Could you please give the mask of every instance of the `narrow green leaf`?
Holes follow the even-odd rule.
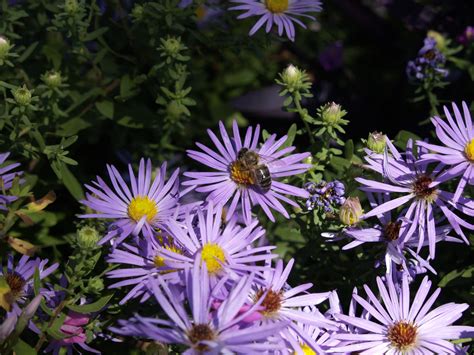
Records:
[[[93,303],[81,305],[66,305],[68,306],[66,307],[75,312],[83,314],[88,314],[99,311],[107,305],[107,304],[112,298],[114,294],[112,293],[101,298],[95,302]]]
[[[71,194],[72,196],[78,200],[80,200],[84,198],[84,193],[81,185],[79,182],[69,169],[66,164],[61,164],[60,166],[60,170],[62,181],[65,186]]]
[[[27,355],[36,355],[37,353],[35,349],[27,343],[21,339],[18,339],[17,343],[13,346],[13,349],[16,354]]]
[[[27,48],[17,60],[17,61],[21,63],[27,59],[32,53],[36,48],[39,43],[40,42],[34,42]]]
[[[114,115],[114,103],[110,101],[100,101],[102,102],[97,102],[95,105],[98,111],[104,116],[110,119],[112,119]]]
[[[107,32],[108,30],[108,28],[106,27],[102,27],[92,32],[87,34],[83,39],[82,37],[82,41],[85,42],[91,41],[101,36]]]

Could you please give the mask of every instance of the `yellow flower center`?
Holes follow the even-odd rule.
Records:
[[[281,13],[287,10],[289,6],[289,0],[265,0],[265,5],[270,12],[275,13]]]
[[[387,335],[393,347],[394,347],[403,352],[408,350],[416,343],[417,333],[417,327],[409,323],[403,321],[399,321],[394,324],[388,329],[388,333]]]
[[[156,215],[158,211],[157,207],[154,201],[152,201],[149,197],[145,196],[138,196],[133,198],[128,207],[128,216],[132,219],[137,222],[145,215],[148,222],[152,222]]]
[[[158,254],[154,257],[153,261],[155,266],[158,267],[162,267],[166,266],[165,258],[162,255]],[[183,253],[182,249],[179,248],[174,245],[167,245],[166,244],[165,249],[175,253],[180,254],[182,255]]]
[[[230,164],[230,176],[232,180],[236,183],[240,185],[246,185],[244,186],[252,185],[255,183],[250,172],[251,171],[247,169],[238,161],[236,161]]]
[[[207,10],[205,6],[204,5],[200,5],[196,10],[195,14],[196,14],[197,19],[200,21],[204,19],[207,13]]]
[[[302,350],[305,355],[317,355],[317,353],[306,344],[300,344]],[[294,350],[293,355],[295,355],[298,353],[295,351]]]
[[[473,139],[466,145],[465,150],[465,154],[468,159],[472,161],[474,161],[474,139]]]
[[[214,243],[208,243],[203,246],[201,254],[202,260],[206,262],[208,272],[212,274],[217,272],[221,270],[222,266],[220,262],[225,262],[225,255],[223,249],[218,245]]]

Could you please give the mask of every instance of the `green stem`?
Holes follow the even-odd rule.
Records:
[[[301,106],[300,101],[294,96],[293,95],[293,99],[295,103],[296,108],[305,126],[305,128],[309,136],[310,141],[312,146],[316,143],[311,131],[310,127],[308,123],[304,118],[303,109]]]

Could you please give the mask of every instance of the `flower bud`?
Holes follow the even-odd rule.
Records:
[[[20,318],[21,319],[27,321],[28,321],[33,317],[37,310],[43,298],[43,296],[42,295],[38,295],[33,298],[33,299],[25,308]]]
[[[386,145],[386,141],[387,137],[383,133],[375,131],[375,132],[370,133],[367,140],[367,147],[374,152],[379,154],[383,153]]]
[[[313,164],[314,159],[313,156],[309,155],[311,156],[309,156],[305,158],[304,157],[303,163],[306,164]]]
[[[102,279],[98,277],[93,277],[95,278],[90,279],[88,283],[88,287],[90,292],[95,293],[100,293],[104,288],[104,283]]]
[[[331,125],[339,123],[341,120],[347,113],[346,111],[342,109],[341,105],[340,105],[333,102],[325,105],[319,110],[319,114],[323,122],[325,122]]]
[[[139,4],[135,4],[135,5],[132,10],[131,14],[134,19],[138,21],[142,19],[143,17],[143,6]]]
[[[10,43],[8,39],[2,36],[0,36],[0,61],[5,60],[8,55],[11,48],[11,47]]]
[[[13,95],[15,100],[18,104],[22,106],[26,106],[30,104],[31,102],[32,96],[31,91],[25,86],[27,85],[23,85],[23,87],[18,87],[17,89],[13,90]]]
[[[171,37],[164,40],[162,40],[162,42],[163,48],[167,55],[171,56],[169,57],[174,57],[178,55],[182,48],[180,38]]]
[[[280,74],[281,80],[281,84],[283,84],[290,93],[294,92],[306,87],[308,84],[309,79],[306,73],[295,66],[291,64]]]
[[[97,246],[97,244],[100,238],[98,231],[92,227],[86,226],[78,230],[77,235],[78,245],[86,249],[92,249]]]
[[[432,38],[436,41],[436,45],[439,50],[442,51],[446,49],[446,39],[441,33],[431,30],[427,32],[427,37],[431,37]]]
[[[64,6],[64,10],[70,15],[73,15],[78,12],[79,8],[79,4],[78,4],[77,0],[65,0]]]
[[[42,79],[43,81],[47,86],[51,88],[55,88],[59,87],[62,83],[62,80],[61,73],[56,71],[49,71],[42,75]]]
[[[348,197],[343,204],[340,209],[339,214],[339,218],[341,222],[347,225],[353,225],[359,222],[360,218],[363,213],[363,209],[362,208],[358,197]]]

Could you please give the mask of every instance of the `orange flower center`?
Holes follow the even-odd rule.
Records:
[[[283,292],[276,292],[272,290],[269,290],[264,299],[261,305],[265,309],[261,312],[264,316],[269,317],[274,316],[280,309],[282,304]],[[257,302],[262,296],[266,291],[260,288],[254,296],[254,301]]]
[[[393,346],[397,348],[398,350],[403,351],[409,350],[416,342],[417,334],[417,327],[409,323],[403,321],[399,321],[392,325],[388,330],[388,338]]]

